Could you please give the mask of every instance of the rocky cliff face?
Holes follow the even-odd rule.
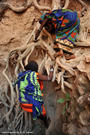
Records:
[[[33,30],[34,26],[34,22],[38,21],[38,19],[40,16],[39,11],[38,13],[38,9],[37,11],[34,6],[32,6],[25,11],[27,12],[19,13],[19,14],[14,12],[8,8],[6,9],[4,14],[0,22],[0,40],[1,38],[0,43],[0,71],[1,75],[3,70],[5,67],[5,63],[6,65],[8,55],[10,51],[17,48],[18,47],[19,47],[23,46],[26,39],[28,35],[28,33],[29,33]],[[21,7],[25,2],[24,0],[18,1],[14,0],[13,2],[9,0],[7,2],[11,4],[16,7],[18,6]],[[6,85],[6,81],[3,76],[2,74],[2,77],[0,78],[1,86],[0,84],[1,88],[1,89],[5,90],[6,89],[5,83]],[[5,86],[5,89],[4,88]]]

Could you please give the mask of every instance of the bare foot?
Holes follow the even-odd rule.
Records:
[[[64,57],[68,60],[76,58],[75,57],[75,55],[73,54],[69,56]]]
[[[55,53],[54,57],[55,55],[55,57],[59,56],[63,56],[64,54],[63,55],[63,50],[58,51],[60,52]]]

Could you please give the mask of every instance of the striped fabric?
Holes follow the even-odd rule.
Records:
[[[43,108],[42,105],[43,107],[43,102],[41,90],[40,85],[38,79],[38,73],[30,71],[27,71],[19,73],[18,78],[19,81],[18,82],[19,96],[19,100],[21,104],[22,109],[24,109],[24,110],[29,112],[33,112],[33,119],[36,119],[38,115],[39,116],[42,112]],[[23,77],[21,76],[24,76],[20,81],[19,78]]]
[[[32,113],[33,113],[33,104],[23,104],[22,102],[21,107],[24,111],[26,111]],[[44,117],[46,115],[46,111],[44,105],[42,105],[42,111],[41,113]]]
[[[33,104],[21,104],[21,108],[25,111],[32,113],[33,111]]]

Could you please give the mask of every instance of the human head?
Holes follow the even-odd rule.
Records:
[[[29,70],[33,71],[38,72],[38,64],[34,61],[30,61],[24,68],[26,69],[24,70]]]
[[[49,15],[46,14],[44,17],[43,15],[39,21],[40,24],[51,34],[55,34],[55,28],[52,18],[49,18]]]

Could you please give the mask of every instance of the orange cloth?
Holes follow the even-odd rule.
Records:
[[[33,104],[21,104],[21,108],[25,111],[32,113],[34,111],[32,110]]]
[[[32,106],[33,108],[33,104],[21,104],[21,108],[25,111],[32,113],[33,111]],[[41,107],[43,108],[42,112],[43,113],[41,114],[45,116],[46,115],[46,111],[44,105]]]

